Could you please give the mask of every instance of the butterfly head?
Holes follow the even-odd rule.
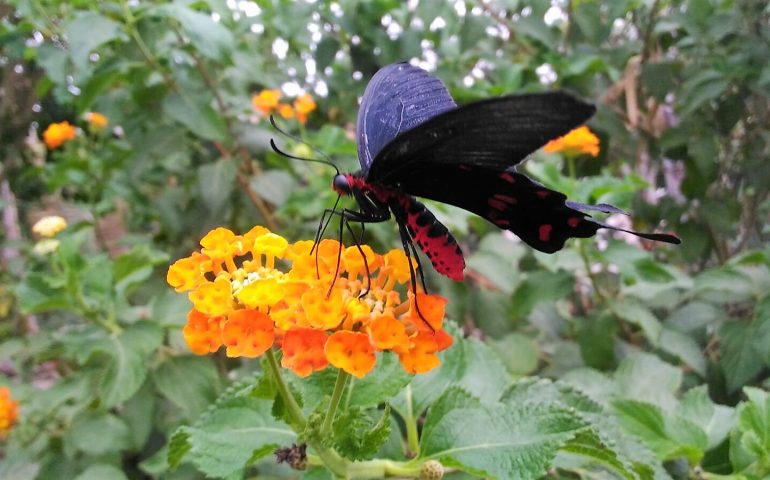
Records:
[[[348,176],[343,174],[337,174],[334,178],[332,184],[334,191],[340,195],[345,196],[349,196],[352,192],[350,182]]]

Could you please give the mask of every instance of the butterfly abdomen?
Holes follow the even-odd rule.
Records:
[[[408,195],[394,193],[389,201],[389,205],[398,221],[403,223],[412,239],[428,257],[436,271],[454,280],[459,281],[463,280],[463,272],[465,265],[462,251],[454,238],[445,226],[438,221],[433,213],[422,203]]]

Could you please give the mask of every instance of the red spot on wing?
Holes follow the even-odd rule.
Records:
[[[546,190],[539,190],[535,192],[537,196],[541,198],[542,199],[544,199],[548,197],[550,192]]]
[[[567,220],[567,223],[570,227],[575,228],[578,226],[581,220],[579,217],[572,217]]]
[[[515,179],[512,174],[507,172],[504,172],[500,174],[500,178],[505,181],[512,184],[513,182],[514,184]]]
[[[504,203],[512,205],[517,203],[516,199],[513,196],[501,194],[498,193],[493,196],[493,198]]]
[[[553,226],[549,224],[544,224],[539,227],[538,232],[539,237],[540,241],[545,242],[549,242]]]

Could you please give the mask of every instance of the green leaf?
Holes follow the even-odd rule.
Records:
[[[640,327],[643,332],[650,343],[656,347],[659,343],[662,327],[659,321],[652,312],[639,302],[629,298],[622,299],[610,302],[610,310],[620,318]]]
[[[179,455],[184,453],[187,443],[189,447],[186,457],[193,462],[200,471],[207,475],[215,477],[225,477],[239,471],[256,460],[256,453],[265,454],[275,448],[288,445],[296,441],[296,435],[287,425],[274,419],[271,413],[272,402],[245,396],[240,396],[214,408],[194,426],[185,429],[174,446],[174,453],[170,450],[168,459],[178,462]]]
[[[177,429],[170,438],[168,446],[167,459],[168,464],[171,469],[176,469],[185,456],[190,450],[192,446],[190,442],[190,434],[184,426]]]
[[[287,171],[276,169],[273,169],[262,172],[260,175],[252,177],[249,183],[252,189],[261,197],[272,204],[279,206],[285,203],[291,193],[297,186],[295,179]]]
[[[178,3],[163,7],[170,17],[180,22],[184,34],[198,52],[213,60],[223,60],[234,48],[235,40],[232,33],[220,22],[214,22],[210,14],[194,11]]]
[[[112,269],[112,273],[115,284],[115,289],[118,295],[125,296],[131,288],[145,281],[153,274],[154,266],[168,261],[168,255],[157,252],[152,252],[146,245],[134,247],[131,251],[120,255],[113,260]]]
[[[123,420],[110,413],[103,413],[92,411],[85,411],[76,417],[71,427],[65,436],[65,441],[73,447],[90,455],[101,455],[120,452],[130,447],[130,430]]]
[[[89,56],[97,47],[114,39],[121,35],[121,25],[114,21],[94,11],[80,11],[63,25],[63,31],[66,37],[71,59],[79,70],[83,70],[88,66]]]
[[[723,267],[719,269],[705,271],[696,277],[695,282],[695,290],[698,296],[704,300],[715,303],[739,302],[750,298],[752,294],[752,289],[751,280],[747,275],[735,268],[731,267]]]
[[[456,409],[463,408],[476,408],[481,406],[479,400],[463,389],[459,387],[450,387],[429,407],[422,431],[422,438],[429,438],[432,434],[432,430],[441,423],[442,419],[448,414]]]
[[[118,468],[110,464],[96,464],[90,466],[75,478],[75,480],[128,480],[128,477]]]
[[[529,479],[544,475],[557,451],[577,434],[586,424],[575,415],[562,408],[525,405],[508,405],[504,406],[457,408],[446,413],[422,439],[420,456],[424,459],[437,459],[446,466],[457,468],[476,475],[510,479]]]
[[[357,407],[351,407],[338,414],[333,423],[333,436],[332,441],[338,453],[351,460],[360,460],[371,459],[380,447],[389,437],[391,428],[390,415],[390,409],[387,405],[379,421],[375,423],[367,411]]]
[[[207,208],[211,212],[219,212],[224,209],[231,196],[235,186],[235,180],[237,173],[237,168],[233,161],[225,159],[221,159],[213,163],[204,165],[198,169],[198,187],[200,195]]]
[[[667,328],[663,328],[660,337],[660,349],[675,356],[689,366],[702,377],[705,377],[707,367],[705,358],[698,343],[690,336],[675,330]]]
[[[735,421],[736,411],[732,408],[727,406],[714,404],[709,397],[706,385],[702,385],[689,390],[683,395],[675,413],[679,416],[688,420],[705,432],[708,438],[708,450],[716,447],[726,439]]]
[[[191,355],[169,357],[153,372],[152,378],[157,390],[174,404],[183,410],[185,418],[191,420],[196,418],[215,400],[220,380],[215,366],[210,358]]]
[[[553,302],[566,296],[573,291],[575,281],[574,276],[564,271],[553,272],[537,271],[528,275],[524,281],[520,283],[514,292],[512,302],[512,314],[514,318],[520,318],[528,315],[537,304],[541,302]]]
[[[101,390],[101,401],[106,408],[110,408],[130,398],[144,383],[147,373],[146,356],[157,348],[163,342],[163,332],[155,323],[145,322],[140,322],[129,327],[117,336],[110,338],[111,351],[110,349],[111,361],[106,365]]]
[[[722,355],[719,362],[724,371],[729,392],[734,392],[748,383],[759,374],[763,367],[763,363],[761,353],[757,348],[755,340],[757,334],[754,324],[738,321],[733,321],[722,325],[719,331]]]
[[[49,275],[42,274],[34,272],[30,272],[25,277],[17,286],[15,290],[15,295],[19,302],[19,306],[22,312],[26,314],[33,314],[60,309],[65,310],[74,308],[62,285],[59,285],[53,282]]]
[[[191,133],[207,140],[218,141],[224,141],[228,136],[226,126],[223,120],[213,109],[206,95],[199,95],[172,93],[163,100],[163,109],[166,114],[189,129]]]
[[[621,364],[615,374],[615,379],[620,397],[648,402],[667,410],[674,408],[678,402],[675,396],[682,382],[682,374],[681,370],[669,364],[664,362],[654,355],[642,353],[637,353],[625,359]]]
[[[615,449],[605,444],[596,432],[592,430],[587,430],[581,432],[572,439],[565,445],[560,450],[589,459],[593,462],[604,466],[612,470],[617,473],[623,478],[631,480],[639,478],[630,463],[620,458]]]
[[[500,357],[510,373],[517,375],[525,375],[533,372],[537,368],[539,361],[539,351],[536,343],[533,339],[521,334],[511,333],[497,340],[491,340],[489,343],[492,348]]]

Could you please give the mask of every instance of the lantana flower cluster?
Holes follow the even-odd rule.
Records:
[[[291,244],[284,238],[258,225],[241,236],[225,228],[215,228],[201,240],[201,250],[177,261],[168,269],[167,282],[179,292],[188,292],[193,306],[183,331],[184,338],[192,351],[201,355],[216,351],[224,346],[228,357],[258,357],[274,346],[282,350],[281,364],[303,378],[330,365],[361,378],[375,367],[377,351],[390,351],[397,355],[405,370],[411,373],[425,373],[441,363],[436,353],[452,345],[452,337],[442,329],[445,301],[442,297],[421,293],[414,294],[405,287],[411,277],[409,261],[400,249],[379,256],[367,245],[346,247],[333,240],[322,240],[311,255],[313,241],[301,241]]]
[[[297,96],[292,103],[286,103],[281,101],[282,93],[280,89],[267,89],[261,91],[252,97],[252,103],[254,108],[261,114],[265,116],[276,113],[285,119],[291,119],[295,118],[304,125],[307,121],[308,114],[315,110],[317,106],[312,96],[306,93]]]
[[[555,153],[561,153],[575,156],[585,154],[595,157],[597,157],[600,151],[600,140],[587,126],[583,125],[570,131],[566,135],[550,141],[544,147],[544,152]]]

